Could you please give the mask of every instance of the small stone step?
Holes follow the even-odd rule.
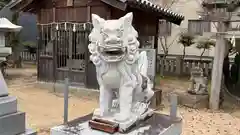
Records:
[[[5,115],[0,117],[0,135],[17,135],[25,132],[26,128],[25,130],[25,113],[23,112],[16,112],[18,113],[8,114],[10,115]]]
[[[9,114],[16,113],[17,111],[17,98],[13,96],[7,96],[5,97],[0,97],[0,116],[3,116]]]

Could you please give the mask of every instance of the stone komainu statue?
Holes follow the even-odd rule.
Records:
[[[203,69],[199,67],[195,67],[191,69],[191,77],[190,79],[191,83],[190,87],[188,91],[188,93],[192,94],[201,95],[208,95],[208,81],[207,77],[204,77],[203,73]]]
[[[113,20],[105,20],[94,14],[92,15],[93,29],[89,36],[91,42],[88,47],[91,54],[90,59],[96,66],[97,80],[99,84],[100,88],[100,93],[99,102],[100,106],[99,110],[94,112],[94,116],[96,113],[102,117],[112,113],[116,113],[115,119],[119,121],[123,121],[127,120],[134,115],[138,115],[134,109],[136,107],[143,109],[137,113],[142,113],[146,112],[148,108],[149,102],[154,93],[152,89],[152,83],[147,75],[148,62],[146,52],[144,51],[140,53],[138,49],[139,43],[137,39],[138,34],[132,25],[132,21],[133,17],[132,13],[129,13],[123,17],[119,19]],[[119,107],[117,112],[112,112],[113,101],[113,97],[115,89],[117,89]]]

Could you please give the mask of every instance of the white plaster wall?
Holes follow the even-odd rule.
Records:
[[[178,43],[178,41],[179,35],[181,31],[186,31],[188,26],[188,20],[193,19],[197,19],[199,18],[199,14],[198,16],[197,12],[202,10],[200,3],[203,1],[201,0],[176,0],[177,2],[178,3],[174,3],[171,7],[168,7],[173,11],[177,13],[181,14],[185,16],[185,19],[180,26],[174,25],[173,23],[172,30],[172,34],[168,39],[168,44],[173,42],[174,41],[173,45],[169,48],[169,54],[182,55],[183,51],[182,52],[183,48],[182,45]],[[189,55],[194,55],[198,56],[202,53],[201,52],[198,48],[197,50],[194,45],[186,49],[186,54]],[[168,3],[172,1],[173,0],[154,0],[154,2],[155,2],[164,7],[165,7],[165,4],[169,5]],[[214,47],[204,53],[204,56],[214,56]],[[217,27],[217,23],[212,23],[211,26],[211,32],[217,32],[216,27]],[[239,27],[240,29],[240,22],[235,22],[231,23],[232,27]],[[240,17],[236,15],[238,14],[233,14],[232,17],[233,20],[240,19]],[[158,52],[163,55],[163,51],[161,46],[159,42],[159,48]],[[240,45],[240,43],[238,39],[236,45],[238,49]],[[235,10],[236,13],[240,12],[240,8],[238,8],[236,12]],[[205,34],[204,37],[209,37],[209,34]],[[239,33],[237,37],[236,35],[236,38],[239,38]]]
[[[175,12],[179,13],[185,16],[185,19],[180,26],[174,25],[173,23],[172,28],[172,34],[168,39],[168,44],[173,42],[174,41],[173,45],[169,48],[169,54],[182,55],[183,53],[183,49],[182,45],[178,43],[178,40],[180,32],[187,31],[188,25],[188,20],[195,19],[199,19],[199,15],[196,13],[203,10],[202,9],[199,3],[201,2],[201,0],[197,1],[199,0],[179,0],[178,2],[173,4],[170,8]],[[186,49],[186,55],[193,55],[200,56],[201,52],[200,50],[195,47],[195,45],[192,46],[187,48]],[[214,48],[211,49],[206,51],[205,50],[204,56],[213,56],[214,54]],[[163,50],[160,43],[159,44],[159,48],[158,52],[163,54]],[[213,24],[212,25],[212,31],[216,31],[216,30]],[[160,1],[159,4],[162,4]],[[165,0],[164,2],[166,2]],[[197,39],[196,40],[197,42]]]

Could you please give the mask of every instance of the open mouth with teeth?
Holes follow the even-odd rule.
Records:
[[[102,55],[102,58],[107,61],[112,62],[123,60],[121,59],[124,57],[126,50],[125,48],[115,47],[109,47],[107,48],[103,48],[99,49],[102,51],[100,51]]]
[[[105,50],[104,53],[105,55],[112,56],[119,56],[124,54],[124,52],[120,49],[114,49],[112,50]]]

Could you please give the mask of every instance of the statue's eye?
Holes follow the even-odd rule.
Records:
[[[102,35],[104,39],[108,38],[108,34],[107,34],[103,32]]]
[[[119,37],[119,38],[123,36],[123,31],[124,30],[120,29],[115,30],[117,31],[117,37]]]

